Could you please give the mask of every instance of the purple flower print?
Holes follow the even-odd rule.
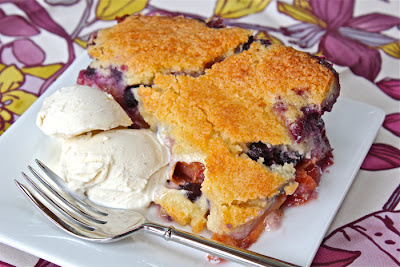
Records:
[[[40,88],[43,84],[43,78],[49,77],[61,67],[60,64],[42,65],[45,59],[45,54],[42,48],[30,39],[26,38],[18,39],[9,43],[0,45],[0,65],[7,66],[15,66],[25,76],[24,81],[24,90],[32,93],[38,96]]]
[[[319,42],[319,52],[326,56],[326,58],[336,64],[343,66],[348,66],[353,73],[374,82],[380,70],[382,61],[378,49],[390,44],[399,42],[396,39],[383,34],[381,32],[400,24],[400,18],[378,13],[373,13],[357,17],[353,17],[354,5],[354,0],[312,0],[308,1],[295,1],[295,5],[291,5],[280,2],[278,4],[279,11],[303,22],[282,29],[283,33],[288,36],[295,38],[297,40],[292,42],[303,48],[309,48]]]
[[[332,266],[336,267],[353,265],[352,266],[400,266],[400,210],[396,210],[396,206],[400,203],[400,184],[394,191],[380,211],[373,212],[341,227],[336,229],[325,238],[314,259],[311,267],[328,266]]]
[[[392,114],[386,115],[385,119],[383,123],[383,127],[391,132],[395,135],[400,137],[400,113],[394,113]]]
[[[313,261],[312,265],[313,267],[322,266],[338,267],[347,266],[349,265],[361,255],[361,251],[351,251],[335,248],[330,247],[325,245],[321,245]]]
[[[35,29],[45,30],[62,38],[66,41],[68,56],[67,62],[54,64],[56,68],[49,66],[46,70],[47,73],[51,72],[52,75],[45,75],[45,77],[39,77],[46,79],[42,85],[40,86],[39,95],[44,92],[47,88],[56,78],[59,75],[72,63],[75,58],[75,52],[73,46],[73,40],[65,30],[65,29],[52,19],[50,15],[38,2],[34,0],[14,1],[0,0],[0,2],[8,2],[12,3],[22,11],[23,11],[29,20],[29,25]],[[32,41],[27,39],[22,39],[20,42],[14,41],[13,46],[17,46],[21,47],[24,46],[24,50],[17,52],[13,51],[16,60],[22,63],[25,67],[30,66],[39,66],[43,63],[45,55],[43,50]],[[35,55],[28,55],[34,51],[35,51]],[[18,63],[12,63],[18,65]]]
[[[394,79],[386,78],[376,83],[377,86],[385,93],[391,97],[396,100],[400,100],[400,79]]]
[[[43,50],[31,40],[29,39],[21,39],[14,41],[12,44],[13,48],[13,52],[16,58],[27,66],[39,65],[42,64],[45,58],[45,54]]]
[[[371,147],[361,167],[361,169],[372,171],[386,170],[400,167],[400,150],[395,147],[386,144],[378,143],[374,143]]]
[[[0,34],[9,37],[17,37],[15,38],[5,38],[8,42],[0,43],[0,135],[27,109],[57,76],[60,73],[72,62],[75,57],[72,45],[72,41],[65,30],[52,20],[47,11],[36,2],[32,0],[25,1],[12,1],[12,3],[21,9],[27,16],[27,18],[13,14],[7,14],[0,8],[0,22],[3,27],[0,27]],[[29,37],[38,34],[43,30],[55,34],[65,39],[68,45],[69,57],[67,63],[56,63],[45,65],[43,64],[46,56],[44,50]]]
[[[39,33],[39,30],[30,24],[26,19],[22,17],[17,15],[13,15],[7,16],[4,12],[4,11],[0,9],[0,25],[7,25],[7,27],[0,27],[0,34],[2,34],[8,36],[30,36],[35,35]]]

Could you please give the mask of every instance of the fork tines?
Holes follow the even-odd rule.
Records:
[[[28,187],[15,180],[15,182],[21,191],[40,212],[56,225],[66,231],[84,238],[87,237],[86,232],[88,231],[93,232],[96,228],[96,224],[106,224],[107,213],[93,206],[86,203],[84,197],[80,197],[69,190],[65,182],[56,174],[44,164],[40,161],[36,159],[35,161],[47,176],[42,176],[39,172],[30,166],[27,167],[39,183],[34,182],[28,175],[22,172],[22,176],[27,180],[33,190],[29,190]]]

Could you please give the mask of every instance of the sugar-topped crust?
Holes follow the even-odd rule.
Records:
[[[237,155],[233,155],[227,148],[221,139],[212,139],[209,144],[209,152],[205,162],[207,167],[205,172],[206,178],[202,185],[202,190],[213,203],[225,204],[228,205],[242,203],[250,200],[270,198],[278,194],[282,185],[287,183],[289,179],[278,173],[270,171],[268,168],[247,157],[241,157]]]
[[[271,45],[267,48],[257,42],[252,44],[249,50],[232,56],[221,62],[216,64],[203,75],[196,77],[181,75],[156,75],[153,86],[139,88],[139,94],[144,105],[143,113],[150,113],[168,125],[174,125],[173,135],[183,143],[204,151],[207,150],[209,140],[215,135],[219,136],[228,144],[248,143],[261,141],[272,145],[287,144],[293,143],[287,124],[274,111],[274,105],[278,102],[285,103],[287,110],[286,119],[295,121],[303,116],[301,109],[307,106],[319,108],[323,102],[332,92],[336,77],[330,70],[318,63],[316,59],[305,53],[280,45]]]
[[[323,110],[324,102],[337,93],[338,77],[331,69],[319,62],[318,58],[282,45],[275,44],[267,46],[257,41],[253,42],[247,50],[237,51],[239,47],[248,41],[251,31],[237,28],[214,29],[199,21],[180,17],[160,17],[130,16],[114,27],[99,32],[94,44],[87,49],[94,59],[92,66],[103,68],[116,66],[123,70],[126,85],[141,85],[135,94],[139,104],[139,110],[144,119],[155,129],[161,124],[174,141],[173,154],[200,152],[205,155],[205,177],[201,190],[210,202],[211,210],[207,218],[207,227],[215,233],[225,234],[259,216],[278,195],[293,193],[297,186],[293,179],[294,169],[292,165],[282,167],[280,172],[250,159],[242,150],[243,145],[259,141],[272,145],[292,145],[296,143],[288,126],[304,117],[303,108],[311,108],[317,112]],[[185,197],[172,191],[156,200],[180,223],[189,223],[197,232],[205,226],[204,210],[193,215],[198,208],[188,200],[180,201]],[[178,203],[187,203],[181,207]]]
[[[195,234],[201,231],[205,228],[207,222],[206,217],[208,210],[207,200],[204,196],[197,200],[196,203],[193,203],[181,193],[181,190],[169,189],[165,189],[163,193],[157,196],[154,203],[160,204],[166,213],[175,221],[182,225],[189,224],[192,228],[192,230]]]
[[[237,148],[239,144],[261,141],[265,143],[274,145],[295,143],[285,122],[274,111],[275,104],[281,102],[285,104],[287,120],[295,121],[305,116],[301,110],[304,106],[321,109],[323,101],[331,95],[335,89],[337,78],[331,70],[320,64],[316,58],[288,47],[275,44],[267,47],[255,41],[247,51],[233,55],[221,62],[215,64],[202,75],[198,77],[183,75],[166,75],[156,74],[153,87],[141,86],[138,91],[142,107],[141,113],[151,121],[156,121],[170,126],[170,133],[176,141],[174,153],[183,153],[187,151],[201,151],[207,154],[206,163],[205,179],[202,185],[202,190],[209,200],[214,211],[208,217],[209,225],[213,231],[221,233],[230,229],[217,227],[211,221],[226,221],[227,212],[242,210],[242,216],[235,215],[231,224],[240,225],[248,221],[250,213],[259,213],[262,208],[245,205],[249,201],[270,199],[281,192],[283,187],[288,184],[290,179],[250,159]],[[224,211],[224,215],[217,211]],[[154,116],[156,120],[149,119]],[[291,184],[295,188],[297,184]]]
[[[210,28],[203,22],[196,20],[179,17],[147,16],[136,15],[127,17],[120,23],[110,28],[99,31],[93,45],[88,47],[88,53],[94,59],[92,66],[105,68],[111,65],[125,68],[125,74],[129,77],[127,82],[132,85],[139,84],[149,84],[156,73],[177,73],[182,72],[196,74],[203,71],[207,65],[233,54],[236,48],[247,41],[252,31],[234,27],[219,29]]]

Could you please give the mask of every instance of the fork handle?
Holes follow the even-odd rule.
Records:
[[[165,226],[155,223],[147,222],[142,225],[145,232],[162,237],[168,241],[173,241],[202,251],[219,257],[228,260],[248,266],[267,266],[292,267],[296,265],[273,258],[250,251],[231,246],[217,241],[212,240],[184,231],[175,228],[171,226]]]

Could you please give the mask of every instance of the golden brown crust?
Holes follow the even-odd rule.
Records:
[[[279,193],[279,189],[289,180],[277,173],[272,172],[266,167],[247,157],[240,157],[236,155],[232,155],[220,139],[212,139],[209,145],[209,152],[206,159],[206,178],[202,185],[202,190],[213,203],[228,205],[247,202],[253,200],[270,198]]]
[[[213,132],[212,125],[207,120],[207,118],[201,108],[194,106],[184,98],[180,97],[177,93],[172,90],[162,91],[157,91],[157,85],[152,88],[148,87],[140,87],[139,91],[144,107],[145,112],[150,113],[157,118],[157,121],[160,121],[169,126],[173,126],[170,130],[170,134],[177,140],[175,149],[174,147],[176,153],[183,153],[189,151],[197,151],[206,150],[208,145],[208,141],[211,137]]]
[[[140,111],[146,121],[155,129],[160,123],[167,128],[175,143],[172,153],[200,152],[206,155],[205,179],[201,189],[210,202],[212,206],[207,225],[214,233],[225,234],[262,214],[274,197],[281,193],[293,193],[298,184],[291,182],[294,171],[293,166],[282,166],[283,172],[275,171],[249,158],[241,149],[240,145],[259,141],[273,145],[289,145],[295,143],[287,125],[300,119],[304,116],[301,108],[310,107],[321,110],[324,101],[334,93],[337,76],[328,68],[320,64],[316,58],[288,47],[276,44],[266,47],[257,41],[251,44],[249,49],[235,54],[234,49],[245,43],[252,32],[237,28],[213,29],[198,21],[185,18],[130,16],[121,23],[110,29],[100,31],[94,45],[88,49],[89,53],[102,68],[112,65],[128,67],[124,74],[127,84],[153,84],[150,86],[141,86],[137,92]],[[205,226],[204,212],[182,195],[171,192],[155,200],[180,224],[191,224],[195,232]],[[278,102],[284,105],[285,121],[275,111]],[[218,61],[210,68],[206,68],[209,63]],[[197,75],[173,75],[172,73]]]
[[[335,77],[332,72],[318,63],[317,59],[288,47],[280,45],[272,45],[266,48],[257,42],[252,44],[250,49],[213,65],[205,74],[198,77],[165,75],[156,75],[153,88],[143,88],[139,90],[146,112],[152,113],[164,123],[175,125],[175,137],[179,138],[196,146],[203,151],[207,150],[207,144],[213,131],[218,133],[226,143],[234,144],[256,142],[260,141],[274,145],[293,143],[289,130],[284,121],[276,115],[273,109],[276,102],[281,101],[286,104],[287,110],[286,118],[292,122],[302,117],[301,108],[308,106],[320,107],[322,103],[331,93]],[[196,116],[189,116],[197,109]],[[172,109],[164,108],[174,105]],[[300,95],[298,90],[303,91]]]
[[[174,189],[166,189],[163,194],[159,195],[155,200],[155,203],[160,205],[164,210],[173,220],[182,225],[190,224],[194,233],[197,233],[201,231],[205,228],[207,222],[206,217],[208,210],[207,202],[205,198],[199,200],[194,204],[179,191]]]
[[[104,67],[111,65],[128,67],[127,74],[130,84],[149,84],[156,73],[186,72],[195,74],[203,71],[206,65],[234,53],[235,48],[247,41],[252,32],[239,28],[230,28],[218,29],[210,28],[203,22],[182,17],[143,16],[137,15],[128,17],[118,24],[111,28],[100,30],[97,35],[94,45],[88,47],[88,54]]]
[[[275,44],[265,47],[257,41],[251,45],[250,49],[239,54],[232,56],[219,64],[215,64],[211,70],[207,71],[207,75],[213,80],[218,80],[216,83],[223,81],[223,87],[227,94],[235,96],[236,95],[252,109],[245,119],[250,119],[261,127],[268,129],[258,137],[258,140],[264,140],[271,144],[285,144],[287,141],[272,131],[270,125],[265,125],[262,120],[252,118],[254,113],[260,113],[259,107],[263,108],[267,114],[262,114],[267,118],[267,122],[275,127],[279,126],[279,121],[275,116],[271,114],[273,106],[277,101],[283,101],[289,108],[293,107],[297,112],[293,118],[293,121],[302,116],[301,108],[308,106],[313,106],[320,107],[323,102],[332,92],[333,88],[336,84],[336,77],[332,71],[319,63],[318,59],[307,54],[286,46]],[[276,130],[281,133],[281,128]],[[241,139],[246,135],[241,134]]]
[[[246,222],[250,222],[256,219],[263,214],[266,208],[266,202],[265,205],[220,205],[216,204],[211,206],[210,216],[208,216],[207,227],[210,230],[215,233],[222,234],[228,234],[233,231],[238,230],[235,228],[241,227]]]
[[[215,64],[200,77],[165,75],[157,74],[152,87],[143,86],[138,90],[143,106],[143,112],[155,117],[157,121],[170,126],[170,133],[176,141],[175,153],[184,153],[189,146],[191,151],[201,151],[206,154],[206,170],[202,190],[210,201],[212,208],[208,225],[214,232],[221,233],[228,231],[226,223],[237,226],[246,223],[251,216],[260,212],[261,208],[245,204],[250,201],[271,199],[279,193],[283,186],[287,185],[290,179],[278,172],[273,172],[268,168],[254,161],[234,148],[239,144],[261,141],[272,145],[289,144],[295,143],[285,122],[275,114],[274,105],[278,102],[284,102],[286,109],[286,120],[296,121],[304,116],[302,108],[308,106],[321,108],[323,101],[331,94],[336,77],[330,70],[320,64],[317,59],[288,47],[277,45],[264,46],[257,42],[252,44],[249,50],[233,55],[221,62]],[[286,192],[293,192],[298,184],[293,182]]]

